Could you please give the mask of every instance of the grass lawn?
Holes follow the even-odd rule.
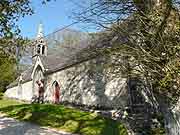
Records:
[[[22,102],[18,102],[14,100],[5,99],[1,99],[3,100],[0,100],[0,112],[2,113],[6,113],[8,117],[13,117],[20,120],[33,122],[42,126],[50,127],[69,132],[74,133],[85,135],[127,135],[127,132],[125,128],[121,123],[108,119],[96,115],[92,113],[86,112],[81,111],[77,109],[73,109],[65,107],[61,105],[45,104],[27,104]]]

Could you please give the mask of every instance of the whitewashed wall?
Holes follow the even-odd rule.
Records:
[[[30,82],[27,82],[23,84],[22,85],[22,92],[21,99],[24,100],[30,101],[33,95],[32,90],[32,81],[28,81]]]
[[[47,76],[47,84],[46,86],[47,88],[45,92],[45,96],[46,100],[53,101],[54,97],[54,92],[53,87],[52,85],[54,81],[58,82],[60,86],[60,100],[63,101],[73,102],[75,103],[89,105],[98,105],[108,107],[113,107],[117,108],[119,107],[123,107],[126,105],[128,96],[127,94],[126,83],[126,78],[116,78],[111,76],[104,73],[104,68],[102,63],[98,63],[97,64],[95,60],[90,60],[61,71],[51,74]]]
[[[96,58],[98,59],[93,59],[73,66],[64,70],[63,70],[49,74],[45,76],[44,75],[45,83],[45,95],[44,93],[45,100],[52,101],[54,100],[54,91],[53,82],[56,81],[59,83],[60,89],[60,101],[66,101],[79,104],[100,106],[117,108],[126,106],[128,97],[126,85],[126,78],[120,78],[122,77],[117,78],[115,77],[111,74],[107,74],[105,70],[105,61],[100,58]],[[7,97],[20,99],[21,100],[31,100],[31,99],[33,95],[33,81],[30,81],[12,88],[8,89],[5,94]],[[34,93],[35,95],[35,90]]]
[[[27,82],[22,84],[20,84],[17,86],[7,89],[5,93],[5,97],[19,99],[19,100],[23,100],[30,101],[32,97],[32,81]]]
[[[14,86],[16,87],[9,88],[7,89],[4,95],[5,97],[12,98],[17,98],[18,96],[18,86]]]

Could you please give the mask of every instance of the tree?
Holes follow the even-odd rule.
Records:
[[[2,54],[0,51],[0,57],[1,55],[0,62],[0,70],[1,68],[0,72],[1,76],[0,77],[0,93],[5,91],[5,87],[11,82],[15,79],[15,75],[13,74],[16,74],[15,65],[15,60],[5,55],[7,54]]]
[[[116,63],[115,67],[113,63],[111,67],[115,71],[119,73],[126,69],[127,76],[138,76],[147,78],[151,83],[153,87],[153,91],[157,94],[163,96],[172,103],[178,99],[180,94],[179,73],[180,69],[179,64],[179,53],[180,29],[179,2],[178,0],[175,1],[171,0],[149,0],[145,1],[141,0],[98,0],[94,0],[86,10],[82,12],[75,14],[76,19],[84,23],[96,24],[98,27],[105,28],[105,32],[97,39],[98,44],[109,42],[105,43],[113,46],[113,47],[106,49],[99,49],[104,54],[116,55],[116,59],[119,58],[125,57],[130,64],[119,62],[121,63]]]
[[[17,25],[17,21],[22,17],[33,14],[33,10],[31,6],[31,1],[29,0],[0,0],[0,59],[0,66],[1,70],[0,83],[0,92],[3,88],[3,92],[8,83],[9,83],[15,79],[17,68],[18,61],[19,63],[19,58],[24,48],[24,46],[28,41],[28,40],[21,37],[20,34],[20,30]],[[41,0],[44,4],[51,0]]]
[[[20,31],[16,23],[20,18],[25,16],[28,15],[32,15],[34,13],[32,8],[31,6],[32,2],[29,0],[1,0],[0,3],[0,37],[11,37],[15,34],[19,34]],[[42,3],[45,4],[47,4],[45,3],[51,0],[49,0],[42,0]]]
[[[179,61],[180,55],[180,4],[179,0],[93,0],[88,8],[82,5],[80,6],[86,10],[75,13],[75,18],[83,23],[94,24],[99,28],[103,28],[103,32],[95,35],[95,40],[91,43],[98,47],[96,47],[95,51],[104,55],[112,58],[112,62],[107,64],[107,71],[116,76],[120,76],[125,75],[128,79],[135,78],[139,78],[145,80],[150,87],[147,91],[150,90],[151,95],[148,95],[150,99],[156,99],[159,104],[159,108],[154,109],[157,113],[153,113],[157,115],[162,114],[169,125],[177,123],[173,132],[179,134],[179,127],[175,117],[174,116],[168,115],[167,119],[167,114],[175,114],[171,112],[171,110],[180,98],[180,65]],[[144,134],[149,134],[152,130],[151,128]],[[134,126],[129,120],[129,124],[133,127]],[[156,98],[152,98],[154,94]],[[136,118],[132,120],[136,122]],[[159,132],[156,134],[160,134],[163,132]]]
[[[13,1],[9,0],[1,0],[0,3],[0,36],[3,37],[11,37],[15,32],[15,34],[19,34],[19,29],[17,27],[16,23],[19,19],[20,17],[24,17],[26,15],[31,15],[33,12],[31,7],[30,6],[30,1],[28,0],[22,0],[18,1],[18,0]]]

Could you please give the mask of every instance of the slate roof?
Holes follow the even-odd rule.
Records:
[[[46,73],[51,73],[55,72],[59,70],[63,70],[63,69],[71,66],[75,64],[80,63],[89,59],[93,58],[95,55],[90,54],[92,53],[84,53],[88,51],[88,46],[89,46],[86,41],[82,41],[81,43],[77,45],[77,49],[75,48],[68,48],[64,49],[65,48],[60,48],[58,49],[63,49],[63,51],[62,53],[56,53],[52,55],[44,56],[40,56],[40,58],[45,69],[46,69]],[[33,69],[33,65],[30,67],[22,73],[22,75],[23,83],[24,83],[31,80],[31,76]],[[10,84],[7,88],[10,88],[18,85],[19,76],[14,82]],[[85,50],[87,51],[84,51]]]
[[[91,51],[88,51],[88,46],[86,43],[83,47],[76,49],[71,50],[71,49],[64,50],[64,52],[60,54],[56,54],[47,56],[40,56],[41,59],[44,67],[45,67],[46,70],[47,68],[47,73],[51,73],[57,71],[57,70],[61,70],[65,68],[69,67],[75,64],[80,63],[87,60],[94,58],[96,55],[89,52]]]
[[[113,32],[103,31],[105,32],[99,33],[98,32],[97,37],[94,41],[93,39],[93,45],[92,42],[88,42],[86,39],[84,42],[84,40],[79,43],[74,47],[76,48],[67,47],[69,46],[63,47],[63,46],[58,49],[62,49],[61,53],[55,53],[52,55],[44,56],[40,56],[42,63],[45,69],[47,69],[46,73],[51,73],[55,72],[59,70],[62,70],[75,64],[80,63],[87,60],[97,57],[97,55],[99,55],[98,49],[106,48],[108,47],[112,47],[112,42],[116,41],[117,42],[122,44],[128,42],[125,34],[122,31],[122,34],[117,36],[118,37],[117,39]],[[33,66],[31,66],[31,67],[22,73],[23,82],[26,82],[31,80],[31,74],[33,70]],[[128,31],[132,32],[134,28],[131,21],[127,22],[126,20],[126,23],[122,23],[122,26]],[[18,83],[17,79],[15,82],[11,83],[7,88],[12,87],[18,84]]]
[[[33,70],[33,66],[30,67],[21,74],[22,76],[23,83],[24,82],[26,82],[31,80],[31,74]]]

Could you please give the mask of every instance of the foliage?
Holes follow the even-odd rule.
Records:
[[[61,105],[54,105],[46,104],[42,105],[38,104],[28,104],[20,103],[10,100],[0,100],[0,112],[5,113],[9,116],[12,117],[19,119],[19,120],[28,121],[39,124],[43,126],[56,128],[57,129],[79,134],[88,135],[111,135],[109,134],[116,135],[127,135],[127,133],[126,129],[121,123],[108,119],[102,117],[92,113],[80,111],[80,110],[65,107]]]
[[[32,9],[30,6],[30,1],[28,0],[20,0],[22,1],[17,0],[11,1],[13,0],[1,0],[0,3],[0,70],[1,68],[0,75],[1,73],[0,80],[0,92],[4,91],[6,86],[11,82],[13,81],[16,75],[16,62],[18,62],[19,54],[18,56],[20,46],[21,46],[24,41],[21,37],[17,36],[18,35],[20,31],[16,24],[16,22],[21,18],[19,17],[24,17],[25,15],[29,15],[33,13]]]
[[[15,73],[15,60],[7,57],[6,55],[2,54],[2,52],[0,52],[0,57],[1,55],[0,60],[0,70],[1,68],[0,72],[1,76],[0,77],[0,92],[4,92],[6,86],[12,81],[13,81],[15,76],[14,77]]]
[[[28,41],[28,40],[21,37],[20,34],[20,30],[17,25],[17,21],[22,17],[33,14],[32,4],[30,0],[0,0],[0,69],[2,69],[0,72],[1,73],[0,80],[0,91],[4,91],[6,86],[11,82],[12,82],[17,74],[16,72],[18,69],[18,64],[23,51],[24,51],[24,46]],[[47,2],[50,0],[42,0],[42,2]]]
[[[4,37],[4,36],[8,37],[12,37],[13,33],[19,34],[19,30],[16,25],[15,22],[19,20],[20,17],[24,17],[26,15],[32,14],[33,12],[31,7],[30,6],[30,1],[28,0],[20,0],[22,1],[17,0],[11,1],[13,0],[1,0],[0,3],[0,37]]]
[[[140,78],[144,80],[147,84],[152,95],[155,94],[155,100],[159,101],[159,107],[165,107],[161,104],[175,105],[180,96],[180,79],[179,81],[180,69],[179,61],[180,53],[180,15],[179,4],[178,0],[149,0],[145,1],[141,0],[95,0],[92,2],[90,2],[90,6],[84,11],[76,14],[78,20],[82,22],[87,23],[95,24],[99,27],[105,29],[103,33],[102,31],[98,36],[93,42],[97,47],[96,51],[102,53],[103,55],[111,57],[112,62],[107,65],[107,73],[112,73],[116,76],[122,77],[122,74],[129,79],[134,78]],[[152,134],[164,134],[165,130],[163,129],[165,128],[162,121],[160,128],[152,128],[148,131],[152,132]],[[98,48],[99,44],[102,47]]]
[[[8,38],[1,38],[0,43],[0,70],[1,68],[0,75],[1,73],[0,80],[0,92],[4,92],[5,91],[5,87],[10,83],[17,77],[18,73],[18,67],[20,58],[27,42],[30,42],[26,39],[20,38],[12,38],[14,39]]]
[[[2,99],[4,94],[1,92],[0,93],[0,101]]]
[[[165,124],[164,121],[164,117],[162,113],[157,113],[159,114],[154,114],[153,118],[154,116],[154,121],[153,125],[155,126],[153,126],[151,131],[150,131],[152,135],[165,135],[166,131],[165,133],[165,127],[164,129]]]
[[[17,25],[17,21],[22,17],[26,16],[27,15],[32,15],[34,12],[32,8],[32,2],[29,0],[1,0],[0,3],[0,38],[3,37],[12,37],[14,35],[19,34],[20,30]],[[43,4],[45,4],[51,0],[41,0]]]
[[[129,0],[125,1],[121,0],[96,0],[91,3],[91,7],[90,7],[81,15],[82,12],[78,14],[78,20],[87,23],[92,23],[97,25],[102,28],[106,28],[106,31],[102,33],[100,37],[95,42],[95,44],[102,44],[112,46],[105,49],[103,48],[99,51],[116,59],[112,60],[112,65],[109,65],[113,72],[117,75],[121,74],[123,70],[126,76],[129,77],[136,76],[146,78],[152,85],[154,92],[162,95],[168,100],[173,102],[176,101],[180,93],[179,89],[180,85],[178,76],[180,68],[179,65],[179,56],[180,52],[179,48],[180,44],[180,18],[179,9],[175,7],[179,5],[178,1],[174,1],[170,0],[166,1],[160,0],[149,0],[147,4],[145,1],[133,1]],[[124,60],[120,62],[118,59]]]

